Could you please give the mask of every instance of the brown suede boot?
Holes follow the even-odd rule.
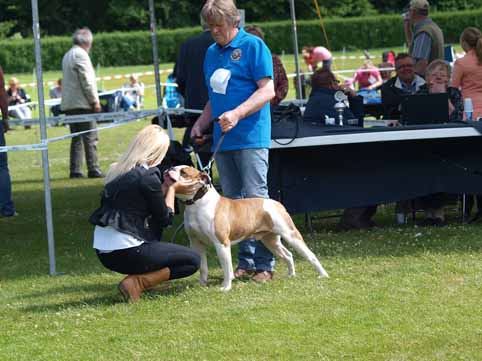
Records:
[[[160,270],[138,275],[129,275],[122,280],[119,284],[118,288],[121,293],[128,302],[131,303],[137,302],[140,298],[141,294],[147,289],[149,289],[159,284],[160,282],[169,280],[170,276],[170,269],[166,267]]]

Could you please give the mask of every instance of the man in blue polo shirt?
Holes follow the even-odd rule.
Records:
[[[231,198],[268,198],[267,180],[268,162],[268,151],[271,141],[271,124],[269,100],[275,96],[271,52],[260,38],[245,32],[242,28],[238,28],[239,14],[233,0],[207,0],[200,15],[208,25],[215,43],[208,48],[204,63],[204,73],[209,95],[209,100],[191,132],[191,137],[200,137],[213,118],[220,118],[214,125],[214,148],[217,144],[222,132],[226,133],[216,157],[216,163],[224,196]],[[254,275],[253,280],[261,282],[271,280],[273,276],[274,258],[261,242],[247,239],[239,244],[238,263],[234,276],[238,278]]]

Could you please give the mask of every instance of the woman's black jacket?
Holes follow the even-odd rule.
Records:
[[[147,169],[141,166],[137,167],[106,184],[102,194],[101,205],[89,218],[91,224],[104,227],[110,226],[123,233],[129,234],[146,242],[160,241],[163,229],[171,223],[173,211],[166,205],[161,187],[161,173],[157,167]]]

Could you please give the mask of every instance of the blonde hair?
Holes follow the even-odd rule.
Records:
[[[473,27],[469,27],[464,29],[462,33],[460,38],[461,42],[465,42],[471,49],[475,49],[475,51],[479,64],[482,64],[482,35],[481,31],[477,28]]]
[[[442,68],[446,71],[448,78],[449,79],[450,79],[451,73],[451,69],[449,64],[445,61],[441,59],[438,59],[434,60],[427,66],[426,71],[426,77],[428,77],[432,75],[438,68]]]
[[[374,66],[373,62],[369,59],[365,59],[363,63],[363,67],[367,69],[371,68],[375,67]]]
[[[236,26],[239,24],[240,18],[238,10],[233,0],[207,0],[203,7],[201,11],[201,17],[205,23],[213,22],[217,23],[221,23],[225,21],[230,24]]]
[[[11,77],[9,80],[8,85],[11,86],[12,84],[15,85],[19,85],[19,80],[15,77]]]
[[[141,130],[134,138],[129,145],[127,149],[121,156],[118,162],[112,164],[105,179],[106,184],[120,176],[128,172],[137,166],[144,164],[151,166],[156,166],[160,164],[166,155],[170,142],[168,135],[159,125],[149,125]]]

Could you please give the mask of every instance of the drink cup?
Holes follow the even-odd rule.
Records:
[[[473,110],[473,106],[472,99],[470,98],[465,98],[464,101],[464,108],[465,116],[467,121],[472,121]]]

